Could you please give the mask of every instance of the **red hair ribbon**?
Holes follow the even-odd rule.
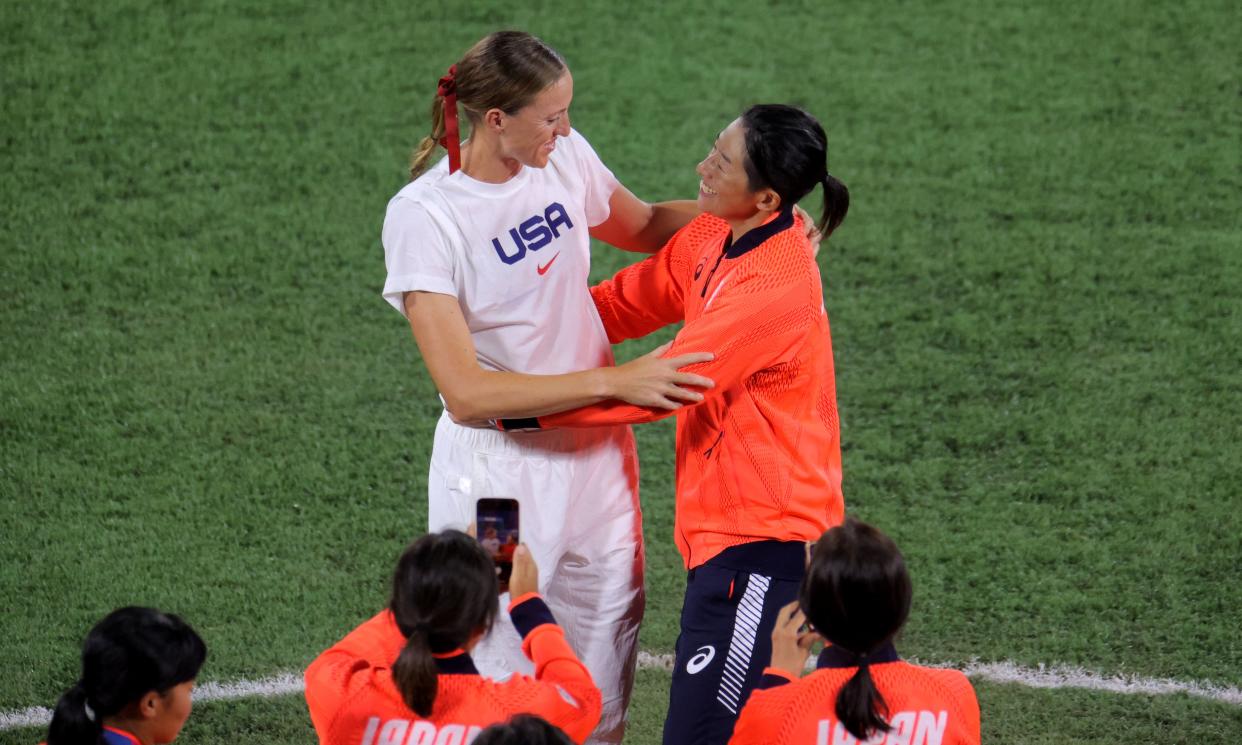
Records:
[[[447,149],[449,157],[449,172],[452,173],[460,169],[461,163],[459,124],[457,114],[455,75],[457,66],[453,64],[449,69],[446,75],[440,78],[438,85],[438,95],[443,97],[443,109],[445,121],[445,134],[438,143]]]

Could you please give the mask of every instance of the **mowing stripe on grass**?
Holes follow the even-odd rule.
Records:
[[[1146,678],[1134,675],[1107,675],[1071,666],[1041,665],[1037,668],[1026,668],[1010,662],[950,664],[920,663],[963,670],[969,677],[996,683],[1013,683],[1035,688],[1059,689],[1074,688],[1130,695],[1164,695],[1180,693],[1242,707],[1242,689],[1203,682],[1156,678]],[[270,697],[303,692],[302,674],[287,673],[254,681],[245,680],[229,683],[206,682],[196,687],[193,697],[195,703],[209,702],[252,697]],[[0,730],[48,725],[53,711],[43,707],[31,707],[23,710],[0,712]],[[671,670],[674,662],[673,654],[654,654],[643,651],[639,653],[638,666],[643,669]]]

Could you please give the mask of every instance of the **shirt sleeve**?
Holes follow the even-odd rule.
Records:
[[[444,231],[434,220],[426,207],[409,198],[397,196],[389,204],[382,233],[387,275],[382,293],[385,300],[404,315],[403,293],[410,291],[424,291],[456,296],[456,256]]]
[[[775,741],[785,717],[781,707],[771,705],[772,701],[760,691],[754,691],[741,711],[728,745],[770,745]]]
[[[756,687],[757,690],[764,690],[789,684],[796,679],[787,672],[778,668],[768,667],[763,670],[762,676]]]
[[[683,232],[678,232],[660,251],[641,261],[624,268],[611,278],[591,288],[591,293],[611,344],[634,338],[639,338],[667,325],[682,320],[684,316],[684,295],[689,273],[690,258]]]
[[[362,624],[340,641],[318,656],[305,671],[305,695],[312,722],[321,739],[326,742],[338,712],[357,692],[371,686],[376,668],[388,668],[397,657],[406,643],[389,611],[385,610]]]
[[[684,326],[665,355],[671,357],[692,352],[714,352],[713,361],[686,366],[683,370],[710,378],[716,383],[713,388],[702,391],[708,401],[736,388],[756,372],[793,358],[823,310],[812,302],[807,279],[801,272],[795,271],[774,276],[756,271],[725,286],[704,313]],[[539,427],[582,427],[621,423],[644,423],[670,416],[677,411],[640,407],[615,400],[538,418]]]
[[[581,134],[572,129],[568,138],[571,144],[574,158],[583,181],[584,209],[589,227],[594,227],[606,221],[610,214],[610,200],[619,183],[612,171],[606,167],[593,148]]]
[[[584,742],[599,722],[602,709],[602,697],[589,672],[574,653],[545,603],[538,595],[530,594],[517,599],[511,604],[510,613],[515,625],[523,636],[523,651],[535,664],[535,678],[545,689],[539,697],[535,712],[563,730],[576,742]]]

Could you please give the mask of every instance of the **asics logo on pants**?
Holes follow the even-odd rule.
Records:
[[[699,673],[709,665],[714,658],[715,654],[715,648],[709,645],[700,647],[696,650],[697,654],[688,661],[686,667],[686,672],[692,675]]]

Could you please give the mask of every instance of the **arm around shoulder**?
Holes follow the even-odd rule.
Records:
[[[654,203],[647,203],[637,197],[623,185],[618,185],[609,199],[609,218],[590,230],[592,237],[624,250],[645,253],[655,253],[681,228],[701,212],[694,200],[678,200]]]

